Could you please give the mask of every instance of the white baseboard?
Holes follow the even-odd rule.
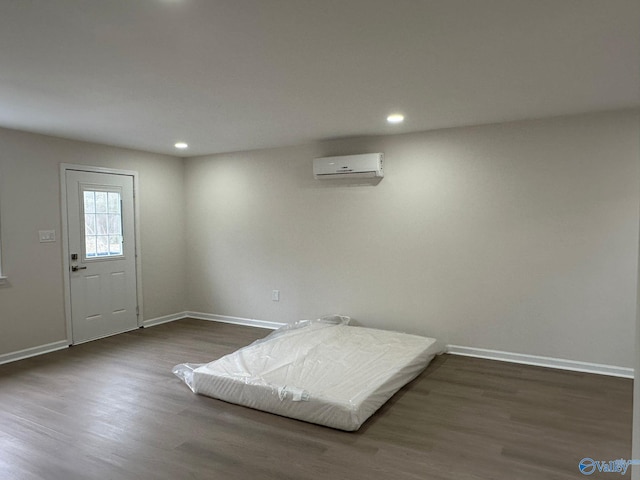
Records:
[[[286,323],[275,322],[253,319],[244,318],[198,312],[186,312],[187,317],[196,319],[220,322],[248,326],[270,329],[274,330],[286,324]]]
[[[446,352],[455,355],[467,356],[501,361],[536,366],[589,373],[613,376],[617,377],[630,378],[634,378],[634,369],[632,368],[599,364],[548,357],[515,353],[454,345],[447,345]]]
[[[143,321],[142,326],[146,328],[178,320],[183,319],[188,317],[188,312],[181,312]]]
[[[447,345],[446,352],[451,354],[496,360],[507,362],[573,371],[627,378],[634,378],[633,368],[599,364],[548,357],[469,347],[454,345]],[[272,329],[285,325],[285,323],[274,322],[252,319],[196,312],[186,312],[186,316],[191,318]]]
[[[143,321],[142,326],[146,328],[187,318],[225,323],[262,328],[270,329],[274,330],[286,324],[284,323],[267,321],[263,320],[245,318],[198,312],[186,311]]]
[[[21,350],[18,351],[0,355],[0,365],[36,356],[68,348],[70,343],[66,340],[64,340]]]
[[[446,352],[455,355],[467,356],[535,366],[628,378],[634,378],[634,369],[632,368],[599,364],[541,356],[454,345],[446,345]],[[150,327],[186,318],[191,318],[247,326],[270,329],[274,330],[284,325],[284,323],[199,312],[186,311],[143,321],[143,327]],[[68,346],[66,342],[55,343],[0,356],[0,364],[64,348]]]

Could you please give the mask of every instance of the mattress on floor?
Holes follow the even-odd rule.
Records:
[[[399,389],[418,375],[441,349],[435,339],[413,335],[347,325],[346,317],[335,317],[330,320],[305,321],[284,327],[265,338],[213,362],[194,368],[190,386],[194,392],[237,404],[309,422],[349,431],[356,430]]]

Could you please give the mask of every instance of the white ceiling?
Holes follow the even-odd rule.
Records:
[[[174,155],[193,155],[288,145],[339,137],[413,131],[640,106],[640,0],[0,0],[0,126]],[[399,110],[407,116],[403,126],[386,125],[386,115]],[[186,152],[176,152],[172,145],[182,139],[191,145]]]

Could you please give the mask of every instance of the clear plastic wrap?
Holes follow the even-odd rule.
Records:
[[[207,364],[182,363],[173,367],[172,373],[182,380],[195,394],[196,392],[193,382],[193,373],[196,369]]]
[[[275,330],[265,337],[257,340],[244,348],[252,347],[277,338],[293,330],[304,328],[312,324],[329,326],[336,325],[348,325],[351,317],[335,314],[326,316],[313,320],[302,320],[287,324]],[[173,367],[172,373],[182,380],[195,394],[196,392],[193,379],[195,370],[208,364],[184,363]],[[283,399],[286,398],[286,393],[280,393],[279,394]],[[286,392],[286,386],[280,387],[283,392]]]
[[[345,430],[355,430],[399,389],[418,375],[441,349],[435,339],[394,332],[349,326],[349,317],[335,315],[315,320],[305,320],[284,326],[262,339],[208,364],[180,364],[172,370],[196,393],[281,415]]]

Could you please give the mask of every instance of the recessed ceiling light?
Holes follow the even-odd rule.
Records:
[[[387,117],[387,122],[390,123],[395,124],[402,123],[404,120],[404,115],[400,114],[392,114]]]
[[[184,142],[176,142],[174,146],[179,149],[184,149],[188,148],[188,144]]]

